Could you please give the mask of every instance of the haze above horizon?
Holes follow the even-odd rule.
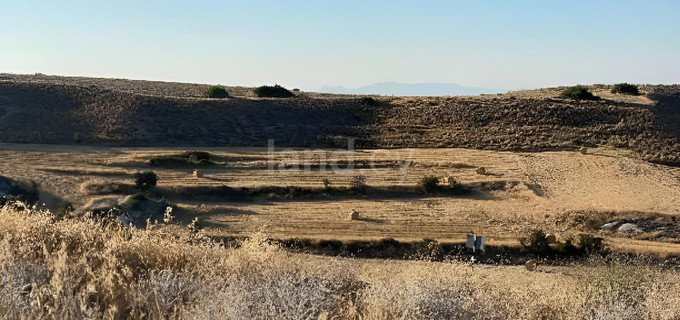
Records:
[[[276,83],[314,92],[328,86],[355,88],[384,82],[457,84],[467,87],[513,90],[562,85],[626,82],[657,84],[680,83],[680,2],[674,1],[518,1],[514,2],[488,1],[484,3],[465,1],[347,1],[328,3],[313,1],[109,1],[62,1],[0,1],[0,72],[53,74],[252,86]]]

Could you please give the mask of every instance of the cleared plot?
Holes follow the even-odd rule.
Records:
[[[192,150],[129,148],[100,148],[6,144],[0,146],[2,175],[17,179],[37,180],[46,190],[62,196],[79,205],[100,194],[93,194],[87,186],[132,184],[134,171],[153,170],[160,176],[158,188],[168,193],[168,200],[177,205],[177,229],[197,217],[207,233],[217,235],[248,235],[260,231],[279,238],[304,237],[326,239],[376,239],[390,237],[402,240],[433,238],[442,241],[459,241],[470,232],[486,235],[491,243],[514,243],[531,228],[540,228],[564,238],[586,231],[607,236],[619,247],[634,247],[644,251],[654,251],[639,243],[664,242],[664,252],[680,252],[677,235],[671,230],[644,230],[640,235],[598,231],[600,223],[635,218],[675,220],[680,213],[680,183],[678,169],[629,158],[627,152],[613,149],[594,149],[585,154],[574,152],[517,153],[460,149],[419,149],[361,150],[347,153],[331,150],[280,150],[271,155],[264,149],[249,148],[203,149],[217,159],[214,164],[195,167],[201,170],[202,176],[194,176],[192,165],[151,167],[148,159]],[[225,186],[236,190],[292,186],[314,191],[310,196],[270,197],[264,195],[236,201],[185,195],[174,191],[201,187],[208,190]],[[454,177],[470,192],[450,195],[424,194],[416,189],[419,180],[426,175]],[[332,191],[349,188],[353,177],[365,175],[367,187],[379,190],[362,195]],[[349,220],[348,215],[353,209],[359,212],[359,219]],[[325,190],[324,179],[328,181],[330,190]],[[354,163],[354,170],[347,169],[348,163]],[[335,164],[344,170],[333,170]]]

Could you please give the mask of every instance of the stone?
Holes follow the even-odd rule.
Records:
[[[546,235],[546,240],[548,244],[553,244],[557,243],[557,238],[555,234],[550,234]]]
[[[348,220],[355,220],[359,218],[359,212],[355,210],[352,210],[348,215]]]
[[[600,227],[600,229],[608,231],[613,230],[616,226],[620,224],[620,222],[618,221],[614,221],[612,222],[606,223]]]
[[[481,175],[485,175],[486,173],[486,169],[484,167],[480,167],[476,169],[476,173]]]
[[[535,271],[537,268],[537,263],[536,261],[532,259],[533,260],[528,260],[525,264],[525,268],[529,271]]]
[[[635,233],[635,234],[644,232],[635,224],[631,223],[625,223],[620,226],[619,226],[617,230],[620,232],[629,233]]]

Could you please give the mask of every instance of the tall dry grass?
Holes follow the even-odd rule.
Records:
[[[546,268],[541,272],[529,272],[517,266],[472,266],[459,262],[439,262],[343,259],[289,253],[267,243],[264,236],[256,235],[237,248],[224,248],[199,239],[188,232],[170,232],[163,226],[153,226],[145,230],[129,229],[95,220],[55,220],[51,213],[30,208],[5,206],[0,211],[0,318],[7,319],[95,319],[369,319],[440,319],[463,318],[500,319],[680,319],[680,276],[678,272],[623,263],[611,264],[596,261],[574,266]]]

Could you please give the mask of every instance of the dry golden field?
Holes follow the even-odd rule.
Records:
[[[615,251],[680,255],[680,232],[676,220],[680,212],[680,182],[678,169],[650,163],[630,157],[627,151],[612,149],[591,149],[585,154],[571,151],[524,153],[454,149],[393,149],[359,150],[351,152],[332,150],[276,150],[271,157],[266,149],[249,148],[203,149],[216,157],[215,164],[203,166],[175,165],[153,167],[148,164],[150,158],[192,150],[149,148],[109,148],[99,147],[2,144],[0,148],[2,175],[19,180],[36,180],[45,193],[73,202],[77,213],[97,199],[108,198],[118,199],[133,192],[134,172],[152,170],[159,175],[158,190],[172,206],[177,220],[167,228],[183,228],[197,217],[206,234],[217,236],[248,236],[259,231],[273,238],[303,238],[333,240],[378,240],[384,238],[411,241],[429,238],[442,242],[462,242],[468,233],[485,235],[490,245],[518,245],[517,239],[532,229],[541,229],[565,240],[583,232],[601,235]],[[466,191],[454,194],[427,194],[418,189],[419,180],[426,175],[455,178]],[[280,190],[240,200],[209,192],[223,187],[256,189],[296,187],[309,192],[281,194]],[[640,224],[641,232],[627,233],[599,230],[600,225],[613,221],[624,221]],[[346,191],[353,177],[363,175],[370,191],[359,195]],[[348,215],[353,209],[359,213],[359,219],[349,220]],[[198,178],[191,173],[197,167],[204,175]],[[337,159],[339,170],[333,170],[331,159]],[[354,162],[354,170],[346,169],[348,159]],[[325,189],[323,180],[328,179],[330,189]],[[484,175],[477,172],[479,167],[486,168]],[[57,200],[47,206],[56,206]]]

